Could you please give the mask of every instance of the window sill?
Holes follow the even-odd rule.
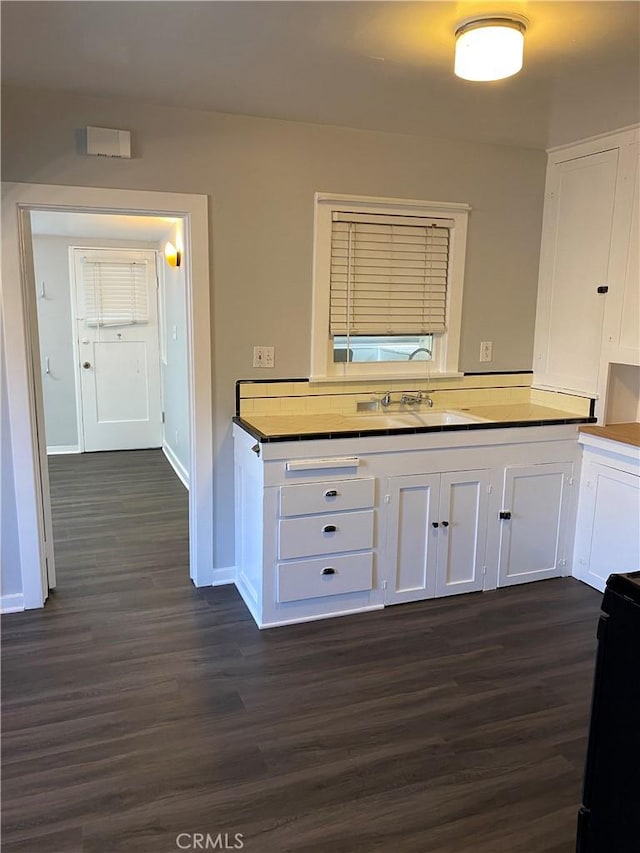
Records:
[[[308,379],[310,384],[317,384],[367,382],[375,382],[379,383],[401,381],[427,381],[465,377],[464,373],[457,371],[446,371],[442,372],[431,370],[423,372],[401,372],[390,374],[385,374],[373,372],[365,374],[361,373],[350,375],[338,374],[331,376],[312,376]]]

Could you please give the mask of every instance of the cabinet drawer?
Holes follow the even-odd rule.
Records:
[[[369,590],[372,588],[372,575],[373,557],[371,552],[363,554],[346,555],[330,558],[321,558],[278,565],[278,583],[277,598],[278,602],[286,602],[332,595]]]
[[[281,519],[279,523],[279,558],[286,559],[355,550],[365,550],[373,547],[373,510]]]
[[[373,507],[375,498],[375,478],[360,478],[362,479],[341,480],[283,486],[280,491],[280,516],[294,516],[316,513]]]

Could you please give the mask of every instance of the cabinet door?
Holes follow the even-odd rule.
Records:
[[[560,576],[566,561],[565,553],[567,537],[569,486],[573,467],[571,463],[554,463],[517,467],[510,467],[505,470],[503,498],[503,513],[506,517],[497,521],[501,526],[499,558],[498,586],[506,586]]]
[[[640,279],[640,143],[621,148],[620,155],[619,178],[611,248],[610,277],[605,318],[605,337],[606,357],[608,361],[636,365],[640,364]]]
[[[439,527],[432,526],[438,522],[438,504],[440,476],[436,475],[414,475],[394,477],[389,480],[388,522],[384,577],[386,584],[384,599],[385,604],[400,603],[435,597],[435,580]]]
[[[534,367],[535,383],[596,395],[599,370],[605,297],[597,292],[598,286],[607,284],[608,277],[618,158],[618,149],[554,164],[549,167],[541,252]]]
[[[436,596],[443,596],[483,590],[484,561],[486,544],[489,472],[483,470],[442,474],[440,487],[438,540],[438,555],[436,577]]]
[[[640,566],[640,477],[636,475],[599,463],[590,463],[582,480],[577,526],[574,575],[600,591],[604,590],[607,578],[613,573],[637,571]]]

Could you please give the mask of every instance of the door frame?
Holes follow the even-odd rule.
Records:
[[[135,252],[153,254],[154,258],[153,274],[156,282],[154,290],[157,318],[156,329],[157,333],[158,361],[160,372],[159,394],[160,410],[164,409],[162,381],[161,337],[160,318],[160,276],[158,259],[160,250],[151,248],[83,246],[79,243],[68,247],[70,291],[70,306],[72,325],[72,340],[74,364],[74,378],[76,398],[76,424],[78,440],[77,444],[80,453],[85,452],[84,411],[84,403],[82,391],[82,377],[80,363],[80,346],[78,330],[78,279],[76,267],[76,252],[103,252],[107,253],[128,252]],[[163,443],[165,436],[164,423],[162,423],[161,436]]]
[[[160,216],[183,219],[185,226],[185,275],[187,294],[188,367],[190,426],[189,557],[191,579],[196,587],[213,584],[213,427],[208,210],[207,196],[202,195],[133,190],[2,182],[2,319],[5,343],[9,427],[15,484],[18,543],[25,610],[43,607],[48,594],[47,559],[53,556],[53,547],[39,351],[30,215],[32,210],[44,210]]]

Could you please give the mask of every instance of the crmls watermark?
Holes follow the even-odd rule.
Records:
[[[241,850],[244,846],[244,835],[241,833],[218,833],[214,834],[198,832],[182,832],[176,836],[176,847],[180,850],[192,851],[195,850]]]

